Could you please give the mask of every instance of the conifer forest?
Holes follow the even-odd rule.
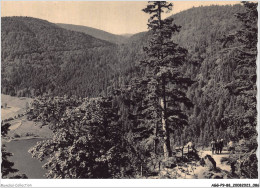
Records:
[[[148,31],[129,35],[117,35],[89,27],[54,23],[38,18],[18,16],[1,17],[1,129],[2,151],[1,175],[3,179],[46,178],[57,179],[223,179],[258,179],[257,138],[257,88],[256,84],[258,20],[257,2],[243,2],[233,5],[217,5],[193,7],[175,14],[170,13],[175,9],[174,1],[148,1],[141,11],[150,17],[147,21]],[[168,17],[162,17],[167,12]]]

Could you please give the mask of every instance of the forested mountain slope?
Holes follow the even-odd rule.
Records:
[[[232,95],[225,86],[236,79],[234,72],[235,72],[235,66],[230,63],[231,57],[223,54],[222,51],[224,47],[222,43],[218,40],[231,33],[235,33],[241,26],[241,22],[239,22],[235,16],[236,13],[244,11],[243,7],[239,5],[233,6],[214,6],[194,8],[176,15],[175,16],[176,23],[182,26],[182,32],[174,39],[189,50],[190,58],[191,63],[187,63],[183,68],[187,76],[191,77],[196,82],[193,86],[189,88],[188,93],[189,98],[193,101],[194,107],[192,112],[190,112],[189,124],[192,125],[185,128],[181,140],[185,142],[192,140],[199,143],[207,143],[213,138],[227,138],[231,134],[238,135],[232,130],[226,130],[227,126],[221,121],[224,116],[228,116],[232,110],[237,110],[241,104],[239,101],[240,99]],[[198,17],[202,19],[197,19]]]
[[[148,36],[145,32],[131,36],[125,44],[117,45],[97,39],[83,33],[63,29],[54,24],[38,19],[26,17],[7,17],[2,19],[2,79],[2,92],[6,94],[29,96],[42,94],[46,92],[53,93],[54,95],[73,94],[80,96],[96,96],[105,91],[109,81],[114,85],[118,85],[118,80],[125,81],[129,79],[134,71],[133,68],[138,61],[144,56],[143,49]],[[222,36],[226,32],[237,29],[237,24],[234,20],[234,14],[242,9],[242,6],[237,5],[235,6],[214,6],[193,8],[175,15],[174,16],[176,23],[182,26],[181,32],[173,37],[178,43],[188,49],[192,59],[202,65],[207,52],[211,52],[210,56],[214,54],[212,50],[216,47],[215,45],[217,38]],[[191,68],[189,75],[194,78],[199,75],[200,69],[196,66]],[[116,78],[121,77],[120,79],[110,79],[111,75]],[[203,74],[207,73],[203,70]]]
[[[2,75],[2,92],[7,94],[23,96],[31,96],[40,95],[46,92],[52,93],[56,95],[72,94],[80,96],[86,96],[97,95],[102,91],[104,91],[110,74],[113,74],[115,65],[117,60],[114,54],[116,49],[116,45],[102,40],[97,39],[89,35],[82,33],[63,29],[56,25],[43,20],[27,17],[4,17],[1,22],[2,26],[1,39],[2,67],[1,71]]]
[[[97,29],[85,26],[76,25],[70,24],[57,23],[56,25],[57,25],[65,29],[67,29],[73,31],[81,32],[92,36],[99,39],[108,41],[114,43],[118,44],[125,43],[129,37],[126,35],[118,35],[107,32]]]
[[[236,5],[232,6],[216,6],[198,7],[194,8],[184,11],[172,16],[176,24],[181,26],[181,31],[173,36],[173,40],[181,46],[185,47],[189,53],[189,61],[187,64],[188,68],[184,68],[188,76],[195,80],[201,79],[201,81],[206,82],[201,75],[210,74],[210,70],[201,70],[206,68],[213,67],[215,63],[213,62],[208,62],[207,58],[211,57],[216,56],[218,51],[222,48],[219,44],[218,39],[222,38],[224,34],[228,34],[230,32],[235,32],[238,28],[240,23],[236,19],[234,15],[239,12],[243,11],[245,9],[240,5]],[[141,59],[144,58],[143,46],[147,45],[146,42],[148,40],[149,36],[147,32],[145,32],[136,34],[129,38],[128,43],[120,46],[119,52],[121,53],[119,62],[124,65],[123,70],[126,69],[128,71],[125,71],[128,76],[133,71],[129,71],[129,66],[131,67]],[[193,62],[192,64],[189,62]]]

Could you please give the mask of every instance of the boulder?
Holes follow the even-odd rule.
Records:
[[[162,163],[163,167],[168,168],[173,168],[177,166],[177,164],[176,166],[177,161],[175,157],[170,157],[166,160],[163,160]]]
[[[209,170],[216,170],[216,163],[214,159],[213,159],[211,155],[207,155],[204,157],[205,165],[208,169],[209,167]]]

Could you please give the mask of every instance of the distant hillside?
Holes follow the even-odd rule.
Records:
[[[124,35],[118,35],[112,34],[108,32],[93,28],[85,26],[76,25],[68,24],[57,23],[56,25],[57,25],[65,29],[67,29],[73,31],[82,32],[86,34],[90,35],[96,38],[100,39],[114,43],[119,44],[125,43],[130,36],[131,36],[130,34]]]
[[[4,17],[1,19],[2,23],[2,46],[6,48],[2,48],[2,58],[5,58],[7,51],[12,53],[13,55],[17,53],[21,54],[34,52],[39,53],[46,51],[65,51],[78,50],[82,49],[102,46],[110,44],[105,41],[99,40],[89,35],[73,31],[62,29],[54,24],[44,20],[34,18],[26,17]]]
[[[39,19],[27,17],[3,17],[1,21],[1,42],[2,64],[1,69],[2,79],[1,83],[2,92],[6,94],[25,96],[29,96],[38,95],[47,92],[58,95],[69,94],[88,96],[98,95],[100,92],[105,90],[107,81],[110,76],[114,72],[117,59],[113,54],[115,55],[116,45],[79,32],[71,31],[67,30],[47,21]]]
[[[127,34],[122,34],[120,35],[128,38],[134,35],[135,34],[131,34],[125,33]]]

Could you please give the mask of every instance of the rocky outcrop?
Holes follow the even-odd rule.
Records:
[[[200,171],[197,175],[197,178],[200,179],[225,179],[227,178],[227,174],[220,170],[214,171],[212,171],[207,168],[204,168],[206,169]]]

